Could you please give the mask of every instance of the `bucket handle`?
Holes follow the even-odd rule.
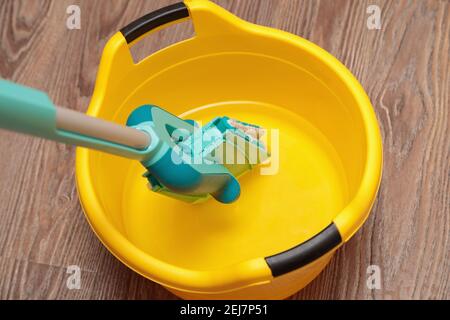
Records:
[[[95,102],[98,98],[102,99],[105,96],[118,85],[126,72],[134,68],[139,63],[135,63],[129,49],[135,44],[146,36],[156,31],[173,24],[178,23],[184,20],[191,19],[196,35],[189,40],[205,38],[215,35],[219,35],[240,34],[245,26],[249,27],[250,24],[242,20],[219,6],[208,0],[184,0],[184,2],[176,3],[149,13],[135,20],[124,27],[110,38],[104,49],[100,63],[97,81],[96,88],[103,87],[103,91],[95,90],[92,100],[91,105],[101,105],[104,101]],[[97,91],[102,92],[102,94],[96,93]]]
[[[120,34],[125,38],[127,44],[131,45],[149,33],[164,26],[187,19],[192,19],[196,36],[205,36],[222,33],[227,34],[241,32],[241,28],[248,23],[235,16],[221,7],[208,0],[183,0],[185,1],[170,5],[149,13],[135,20],[120,30]]]
[[[125,38],[128,44],[129,44],[143,36],[153,30],[164,25],[189,17],[189,11],[186,5],[182,2],[159,9],[143,16],[132,22],[120,30],[120,31]]]
[[[266,261],[274,277],[282,275],[302,267],[312,262],[326,254],[342,243],[342,238],[339,231],[333,222],[316,235],[303,243],[285,251],[265,258]]]

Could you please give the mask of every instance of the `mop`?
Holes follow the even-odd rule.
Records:
[[[202,127],[193,120],[184,120],[157,106],[151,105],[142,105],[135,109],[129,116],[125,126],[68,109],[55,106],[46,93],[0,79],[0,128],[15,131],[56,141],[88,148],[140,161],[146,170],[144,176],[147,180],[152,191],[160,194],[191,203],[199,203],[212,197],[221,203],[231,203],[237,200],[240,194],[240,185],[237,178],[268,159],[270,155],[261,139],[265,131],[258,126],[225,117],[216,117]]]

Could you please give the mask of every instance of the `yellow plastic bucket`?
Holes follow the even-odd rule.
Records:
[[[134,108],[144,104],[158,105],[175,114],[205,122],[216,116],[226,115],[271,129],[278,129],[278,168],[273,175],[261,175],[257,169],[241,179],[242,193],[238,201],[230,205],[224,205],[212,200],[201,204],[192,205],[153,193],[141,176],[146,170],[137,162],[82,148],[77,148],[76,173],[79,196],[87,218],[100,240],[119,260],[138,273],[162,285],[182,298],[269,298],[276,299],[288,297],[305,286],[323,270],[337,248],[354,234],[367,218],[376,195],[382,171],[382,144],[375,114],[369,100],[360,84],[339,61],[319,47],[295,35],[245,22],[210,1],[192,0],[163,9],[137,20],[113,36],[106,45],[100,65],[95,90],[88,111],[89,115],[124,123]],[[184,19],[192,19],[196,36],[156,52],[138,63],[134,63],[130,51],[130,46],[154,31]]]

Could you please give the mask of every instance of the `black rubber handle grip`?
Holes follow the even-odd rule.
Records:
[[[138,19],[132,22],[125,27],[120,30],[123,35],[128,43],[130,43],[143,35],[156,28],[171,22],[185,18],[189,17],[189,13],[188,9],[185,4],[181,2],[160,9],[145,15]]]
[[[328,227],[323,230],[314,237],[299,245],[281,253],[265,258],[268,265],[271,270],[274,277],[293,271],[306,265],[319,258],[330,251],[342,242],[341,234],[333,222]]]

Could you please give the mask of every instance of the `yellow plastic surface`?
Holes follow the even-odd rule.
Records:
[[[93,229],[104,244],[118,259],[140,274],[167,287],[183,298],[284,298],[298,291],[320,273],[331,257],[331,253],[300,269],[274,279],[263,257],[284,251],[309,239],[334,221],[345,242],[356,232],[368,216],[379,185],[382,162],[381,140],[374,111],[362,87],[342,64],[324,50],[301,38],[281,31],[251,24],[241,20],[209,1],[193,0],[186,1],[195,28],[196,36],[155,53],[134,65],[127,43],[120,33],[115,34],[106,45],[99,69],[96,87],[87,114],[123,123],[134,108],[144,104],[158,105],[175,114],[205,123],[214,117],[224,115],[279,131],[279,169],[276,175],[261,175],[259,167],[240,179],[242,191],[240,199],[232,205],[224,205],[214,201],[192,205],[156,194],[149,190],[142,175],[144,168],[137,162],[81,148],[77,149],[76,172],[79,195],[86,215]]]

